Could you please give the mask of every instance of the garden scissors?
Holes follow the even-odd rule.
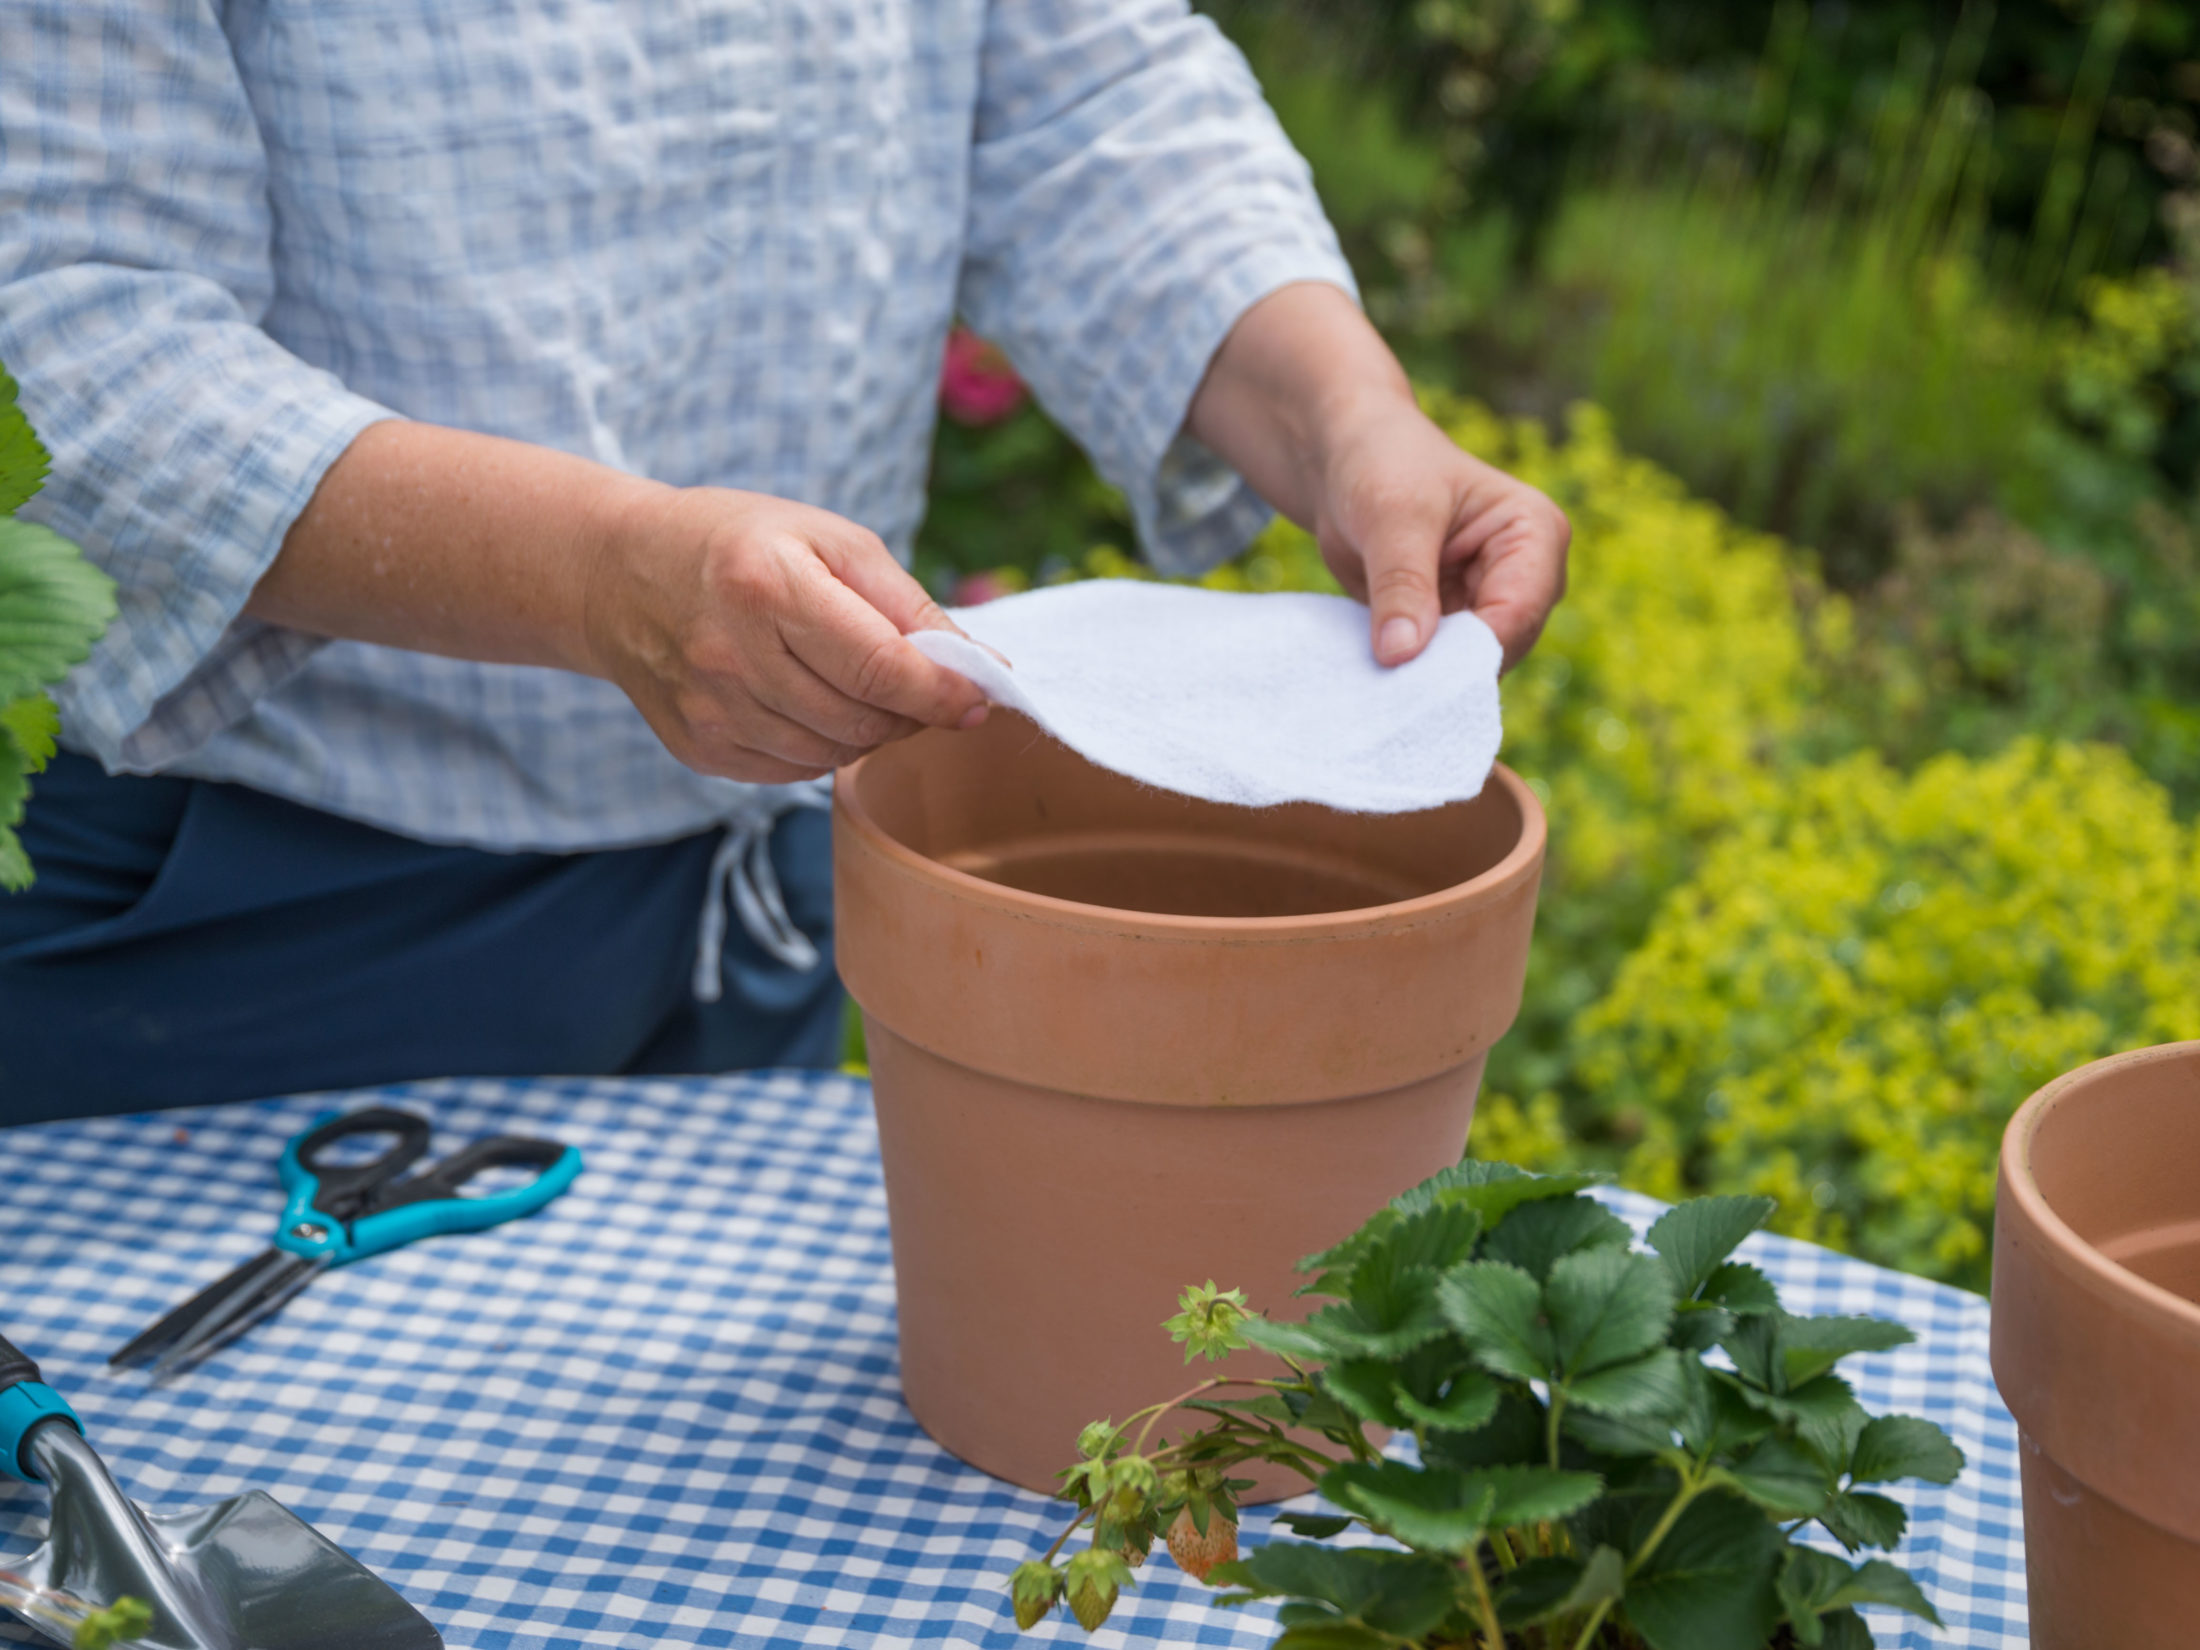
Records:
[[[324,1119],[286,1144],[278,1167],[287,1198],[272,1246],[177,1307],[112,1355],[109,1364],[130,1368],[153,1360],[156,1385],[172,1379],[280,1308],[324,1271],[434,1235],[481,1230],[537,1211],[568,1189],[583,1167],[578,1150],[550,1140],[501,1136],[477,1141],[437,1163],[408,1174],[428,1150],[433,1129],[424,1117],[401,1110],[377,1107]],[[366,1161],[330,1162],[326,1155],[338,1142],[360,1136],[393,1136],[389,1149]],[[488,1170],[510,1167],[539,1171],[525,1184],[474,1196],[463,1195],[465,1185]]]

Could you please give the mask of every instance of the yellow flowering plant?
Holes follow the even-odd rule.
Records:
[[[2116,749],[2025,741],[1985,762],[1944,755],[1905,778],[1866,754],[1802,774],[1777,806],[1748,818],[1673,895],[1606,995],[1577,1023],[1579,1080],[1605,1104],[1639,1112],[1646,1131],[1627,1159],[1628,1179],[1662,1196],[1705,1185],[1779,1198],[1784,1228],[1903,1268],[1985,1287],[1997,1141],[2015,1105],[2051,1076],[2109,1051],[2200,1034],[2200,865],[2192,832],[2173,818],[2166,795]]]

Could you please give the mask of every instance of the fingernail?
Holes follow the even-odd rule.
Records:
[[[1419,628],[1413,620],[1401,616],[1389,619],[1381,627],[1378,635],[1377,652],[1380,659],[1387,661],[1401,658],[1412,651],[1419,639]]]
[[[976,728],[986,721],[989,713],[989,705],[981,703],[973,708],[963,717],[958,725],[959,729],[965,731]]]

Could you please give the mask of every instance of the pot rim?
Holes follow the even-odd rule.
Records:
[[[1149,938],[1266,940],[1335,937],[1432,916],[1447,916],[1503,891],[1538,869],[1546,847],[1547,822],[1541,803],[1527,783],[1501,762],[1493,763],[1491,780],[1513,796],[1523,824],[1517,841],[1495,865],[1467,880],[1411,899],[1330,912],[1266,917],[1218,917],[1148,912],[1074,901],[1013,888],[951,867],[916,851],[885,830],[859,800],[857,781],[869,755],[835,772],[832,806],[874,851],[905,871],[966,900],[1028,918],[1066,920]]]
[[[2003,1189],[2066,1264],[2076,1267],[2105,1291],[2125,1298],[2200,1339],[2200,1305],[2152,1282],[2112,1259],[2075,1231],[2049,1204],[2031,1169],[2031,1143],[2048,1114],[2078,1090],[2120,1069],[2176,1060],[2200,1061],[2200,1039],[2147,1047],[2107,1056],[2068,1071],[2034,1093],[2014,1114],[2005,1132],[2000,1163]]]

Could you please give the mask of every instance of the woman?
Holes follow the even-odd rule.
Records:
[[[835,1019],[824,824],[807,781],[888,739],[983,718],[980,695],[901,640],[945,619],[900,565],[920,515],[940,344],[956,312],[996,341],[1131,502],[1146,555],[1167,571],[1196,571],[1236,552],[1275,507],[1315,529],[1387,664],[1415,656],[1443,610],[1473,605],[1518,658],[1562,587],[1566,523],[1547,499],[1456,449],[1416,409],[1399,366],[1364,320],[1307,178],[1235,50],[1178,0],[566,0],[0,0],[0,350],[56,463],[31,513],[78,541],[120,584],[121,618],[60,692],[67,752],[43,780],[25,832],[40,881],[0,904],[0,1122],[457,1072],[705,1070],[832,1059]]]

